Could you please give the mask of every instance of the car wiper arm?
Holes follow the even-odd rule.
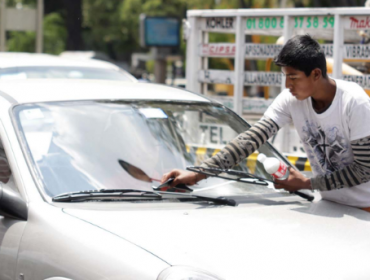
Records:
[[[273,181],[263,178],[247,172],[229,169],[212,168],[196,166],[191,166],[186,168],[187,170],[203,174],[207,176],[216,177],[224,179],[237,181],[251,184],[267,186],[269,184],[266,182],[273,182]],[[235,176],[234,178],[221,175],[223,173]],[[254,181],[248,181],[244,179],[254,179]]]
[[[268,185],[267,181],[268,182],[274,183],[273,181],[263,178],[247,172],[229,169],[212,168],[196,166],[191,166],[186,168],[187,170],[195,172],[206,175],[207,176],[216,177],[228,180],[232,180],[245,183],[261,185]],[[293,192],[293,193],[309,201],[313,201],[314,200],[314,196],[301,192],[297,191]],[[225,173],[229,175],[237,176],[236,178],[232,178],[225,176],[219,175],[223,173]],[[247,178],[254,179],[256,180],[254,181],[249,181],[243,180]]]
[[[163,196],[156,192],[139,190],[135,189],[101,189],[99,190],[90,190],[77,192],[73,192],[61,194],[54,197],[52,199],[53,202],[61,202],[82,201],[88,199],[106,199],[110,197],[121,197],[128,198],[130,197],[135,198],[156,199],[160,200]]]

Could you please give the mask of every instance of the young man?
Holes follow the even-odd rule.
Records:
[[[290,169],[290,175],[286,180],[276,181],[275,188],[293,191],[304,189],[320,190],[322,198],[355,207],[370,209],[370,125],[367,124],[370,119],[370,99],[361,87],[354,83],[329,78],[327,73],[325,56],[321,50],[320,45],[308,35],[299,35],[289,40],[275,59],[275,63],[282,67],[282,71],[286,78],[286,89],[281,92],[265,113],[263,118],[247,131],[239,135],[215,156],[201,163],[206,167],[230,168],[255,151],[282,127],[287,124],[293,122],[302,142],[313,171],[314,177],[310,179],[305,178],[300,172]],[[175,177],[173,185],[181,183],[192,185],[206,177],[200,174],[179,170],[174,170],[163,176],[162,181]]]

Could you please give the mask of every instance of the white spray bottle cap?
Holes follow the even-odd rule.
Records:
[[[257,155],[257,160],[262,163],[265,161],[266,157],[266,155],[262,153],[259,153],[258,157]]]

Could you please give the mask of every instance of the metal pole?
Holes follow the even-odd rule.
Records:
[[[290,148],[290,125],[287,125],[282,128],[281,129],[280,133],[282,134],[282,142],[281,151],[287,153],[289,152]],[[293,31],[293,27],[290,23],[290,18],[287,14],[284,17],[284,28],[283,32],[284,40],[284,44],[292,37]],[[285,78],[283,75],[282,78],[281,90],[282,92],[285,88]]]
[[[6,28],[5,24],[6,20],[6,0],[0,0],[0,51],[6,51]]]
[[[244,68],[245,54],[244,56],[245,36],[244,32],[245,30],[245,26],[243,18],[241,16],[237,16],[236,23],[236,31],[235,35],[236,39],[235,47],[236,45],[235,54],[235,61],[234,80],[235,78],[234,90],[233,109],[237,114],[242,115],[243,106],[243,100],[244,78]]]
[[[209,61],[208,57],[203,57],[202,59],[202,63],[201,68],[204,70],[208,70],[209,66]],[[209,42],[209,33],[207,32],[202,32],[202,43],[204,44],[208,44]],[[204,94],[206,95],[208,91],[208,85],[207,83],[203,83],[202,86],[202,94]]]
[[[165,84],[166,77],[167,71],[167,63],[166,59],[165,50],[164,50],[160,48],[154,48],[155,58],[154,70],[155,80],[156,83],[160,83]]]
[[[193,16],[188,16],[188,19],[191,30],[190,31],[190,35],[187,41],[186,56],[187,56],[186,73],[186,89],[197,93],[201,93],[201,85],[198,80],[198,73],[201,69],[201,59],[198,54],[198,48],[201,42],[201,32],[198,28],[198,18]]]
[[[334,29],[333,50],[334,48],[333,55],[333,78],[340,79],[342,76],[342,70],[343,54],[342,56],[343,50],[344,39],[343,34],[344,33],[343,26],[343,18],[338,14],[336,14],[335,17]]]
[[[284,28],[283,30],[284,44],[292,37],[293,32],[293,28],[290,24],[290,17],[287,15],[285,15],[284,18]],[[285,76],[282,76],[282,81],[281,88],[282,92],[285,88]]]
[[[43,19],[44,7],[43,0],[38,0],[37,3],[37,17],[36,22],[37,20],[36,29],[36,52],[38,53],[42,53],[43,51]]]

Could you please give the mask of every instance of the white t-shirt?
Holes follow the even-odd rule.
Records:
[[[300,101],[295,98],[287,88],[280,93],[265,113],[265,116],[270,118],[276,122],[280,128],[289,123],[293,122],[302,142],[311,166],[314,176],[328,174],[341,169],[353,162],[353,153],[351,147],[350,142],[364,137],[370,136],[370,98],[358,84],[354,83],[335,79],[337,87],[334,99],[331,105],[325,112],[318,114],[314,111],[311,98]],[[361,207],[370,207],[370,181],[353,187],[320,192],[323,197],[321,198],[352,206]]]

